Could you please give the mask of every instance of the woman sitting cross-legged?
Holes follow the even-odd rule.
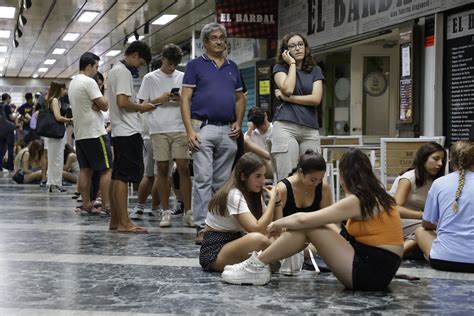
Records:
[[[238,161],[232,175],[222,188],[217,191],[209,203],[209,209],[206,219],[206,225],[200,252],[200,263],[204,271],[222,271],[226,265],[233,264],[244,260],[249,257],[249,253],[267,248],[272,243],[266,235],[266,227],[273,220],[275,205],[275,201],[280,199],[276,187],[270,188],[265,187],[265,161],[253,153],[246,153]],[[266,209],[262,195],[263,191],[268,191],[270,198]]]
[[[438,270],[474,273],[474,187],[474,144],[469,141],[458,141],[451,148],[451,162],[455,171],[434,181],[428,195],[423,216],[422,226],[415,231],[416,241],[433,268]]]
[[[399,267],[403,250],[403,241],[401,224],[395,201],[384,189],[374,174],[368,157],[359,149],[351,149],[340,159],[340,171],[341,181],[346,197],[334,204],[316,212],[294,214],[271,223],[267,228],[268,233],[278,233],[282,228],[287,230],[259,255],[255,253],[248,259],[242,263],[226,267],[221,278],[228,283],[264,285],[270,281],[270,270],[268,263],[287,257],[303,249],[307,240],[317,248],[319,254],[339,281],[348,289],[361,290],[383,290],[389,285]],[[333,223],[339,223],[347,219],[347,232],[343,230],[343,236],[327,225]]]

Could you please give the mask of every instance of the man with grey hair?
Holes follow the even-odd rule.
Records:
[[[235,63],[225,58],[226,44],[226,29],[218,23],[211,23],[204,26],[201,32],[201,41],[205,54],[189,62],[186,66],[181,97],[181,112],[187,135],[188,144],[193,153],[193,166],[194,174],[192,210],[197,231],[195,243],[199,245],[202,241],[208,204],[212,196],[224,183],[229,178],[237,147],[236,140],[241,132],[241,125],[245,109],[245,103],[239,69]]]

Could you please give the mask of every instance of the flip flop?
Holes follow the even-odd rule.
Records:
[[[82,205],[80,205],[76,207],[75,212],[82,216],[98,216],[102,213],[99,211],[94,209],[94,208],[92,205],[90,208],[86,208]]]
[[[111,216],[111,212],[110,208],[101,208],[100,212],[100,216],[103,217],[109,217]]]
[[[118,233],[122,233],[137,234],[148,234],[148,231],[142,227],[136,226],[126,230],[117,230]]]

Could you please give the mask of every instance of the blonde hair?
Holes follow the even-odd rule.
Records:
[[[459,211],[459,204],[458,202],[461,195],[465,180],[465,170],[471,168],[474,164],[474,144],[471,142],[466,140],[462,140],[453,144],[451,148],[451,160],[453,167],[459,170],[459,177],[458,184],[455,195],[455,200],[453,204],[453,212],[456,213]]]

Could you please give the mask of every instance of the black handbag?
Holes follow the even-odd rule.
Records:
[[[44,137],[60,139],[64,137],[65,132],[66,128],[64,123],[56,121],[54,114],[50,109],[40,109],[37,120],[36,131],[37,134]]]
[[[9,134],[12,133],[15,129],[15,124],[9,121],[6,116],[4,109],[4,104],[0,105],[0,138],[4,138],[5,137]]]

